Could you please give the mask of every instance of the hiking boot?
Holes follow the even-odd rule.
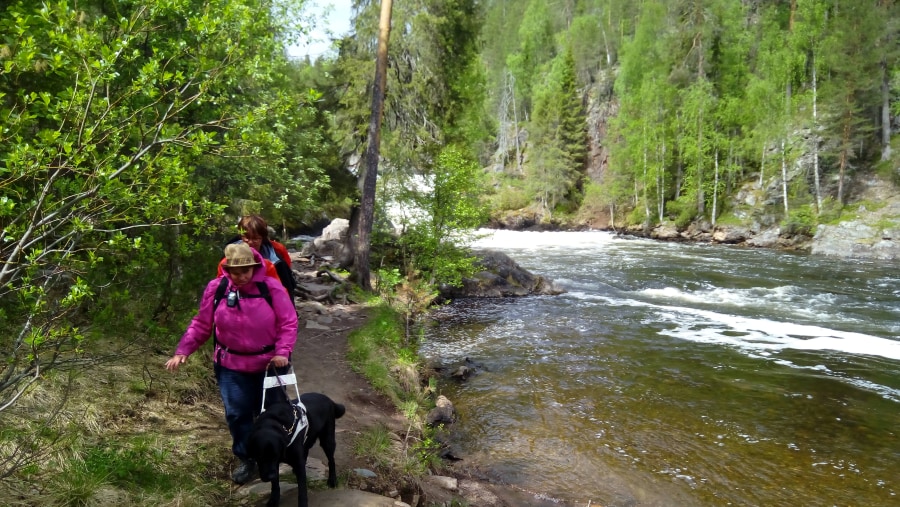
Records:
[[[256,463],[252,460],[241,459],[238,465],[232,473],[232,478],[234,482],[240,485],[244,484],[252,480],[256,474]]]

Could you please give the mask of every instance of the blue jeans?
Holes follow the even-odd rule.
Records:
[[[233,440],[232,449],[234,455],[241,459],[247,459],[247,444],[255,417],[260,413],[264,372],[256,373],[248,373],[231,370],[215,364],[214,369],[215,377],[219,387],[225,410],[227,424]]]

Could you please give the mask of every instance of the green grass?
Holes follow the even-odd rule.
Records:
[[[886,206],[887,202],[882,201],[878,202],[869,200],[862,200],[857,202],[852,205],[852,209],[855,211],[865,210],[867,212],[871,212],[876,211]]]
[[[174,476],[167,473],[166,468],[170,454],[170,450],[165,443],[154,437],[140,436],[132,440],[104,442],[95,447],[86,450],[83,463],[86,474],[108,481],[113,486],[132,491],[142,491],[159,492],[177,487],[182,476]]]
[[[871,225],[874,228],[881,230],[888,230],[897,228],[900,224],[900,218],[896,217],[885,217],[880,219]]]
[[[353,368],[364,375],[370,384],[388,397],[409,422],[402,452],[397,455],[381,429],[361,436],[356,443],[357,454],[377,464],[395,463],[402,473],[416,477],[440,468],[442,464],[438,454],[440,447],[433,439],[434,430],[424,425],[424,415],[435,405],[432,396],[435,391],[435,383],[432,379],[423,387],[419,372],[422,367],[415,352],[405,337],[406,329],[401,311],[387,304],[380,304],[373,308],[368,323],[350,334],[348,357]]]
[[[0,499],[16,498],[19,505],[76,506],[115,506],[174,505],[186,507],[216,505],[227,506],[231,495],[227,472],[231,457],[227,432],[214,432],[209,437],[221,440],[221,444],[201,444],[191,428],[200,425],[214,426],[223,422],[217,390],[210,381],[209,365],[201,358],[185,366],[177,379],[161,368],[166,357],[143,350],[130,357],[121,355],[118,362],[79,372],[50,371],[0,417],[0,449],[5,457],[23,460],[13,466],[10,476],[0,483]]]
[[[106,478],[95,474],[85,468],[72,463],[62,469],[62,473],[51,476],[49,491],[52,504],[79,507],[93,505],[101,491],[110,486]]]
[[[716,226],[742,226],[747,225],[747,221],[741,219],[736,216],[730,212],[726,212],[716,218]]]
[[[391,433],[385,426],[378,425],[361,434],[354,443],[354,453],[372,463],[376,466],[386,467],[391,466],[392,462],[390,449],[392,440]]]

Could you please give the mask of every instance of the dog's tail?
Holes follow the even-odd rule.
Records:
[[[336,420],[344,415],[346,410],[344,404],[334,403],[333,405],[334,409],[334,414]]]

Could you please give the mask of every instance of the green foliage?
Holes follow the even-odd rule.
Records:
[[[578,81],[583,83],[591,82],[597,72],[606,62],[604,58],[604,52],[596,50],[603,45],[603,29],[595,14],[578,16],[574,18],[568,31],[568,39],[571,45]]]
[[[215,271],[194,266],[213,266],[222,253],[210,240],[234,221],[222,212],[237,202],[258,201],[275,224],[290,225],[313,215],[323,189],[340,164],[329,133],[330,115],[317,107],[319,92],[294,88],[289,77],[294,68],[284,57],[281,38],[296,32],[292,14],[300,2],[259,0],[194,0],[114,2],[12,2],[0,9],[0,115],[3,119],[0,138],[0,321],[6,331],[0,338],[5,360],[0,372],[0,410],[6,410],[26,391],[47,379],[53,368],[78,368],[101,360],[98,348],[106,330],[132,335],[140,345],[168,347],[186,312],[194,312],[199,290]],[[1,473],[14,464],[3,449]]]
[[[426,430],[420,438],[410,438],[412,441],[405,460],[402,464],[402,468],[404,472],[415,477],[421,477],[428,474],[431,470],[437,470],[441,469],[442,464],[439,452],[442,446],[439,442],[434,439],[432,430]]]
[[[510,183],[508,182],[503,184],[497,189],[495,194],[491,195],[489,200],[491,210],[495,212],[500,211],[521,209],[527,207],[530,203],[529,197],[521,182]]]
[[[529,0],[518,33],[520,44],[518,50],[507,57],[506,64],[515,77],[517,96],[523,98],[523,111],[530,111],[533,88],[540,78],[545,64],[552,59],[556,52],[550,13],[547,2],[540,0]]]
[[[403,276],[398,268],[392,268],[388,269],[382,269],[376,270],[374,274],[375,280],[373,288],[377,294],[385,300],[389,305],[393,305],[397,287],[405,280]]]
[[[502,107],[509,101],[509,70],[515,78],[519,120],[531,113],[526,151],[533,172],[527,173],[525,184],[537,201],[551,201],[563,191],[555,173],[569,166],[558,162],[565,151],[544,141],[538,104],[544,89],[542,80],[553,72],[550,64],[567,45],[572,48],[577,90],[588,90],[593,113],[601,115],[593,126],[605,165],[592,167],[592,175],[601,175],[617,205],[630,208],[642,200],[645,214],[660,215],[668,200],[691,194],[697,215],[709,216],[715,200],[717,215],[735,183],[756,170],[762,182],[769,178],[782,155],[791,161],[809,160],[780,150],[791,150],[799,134],[814,131],[819,137],[819,181],[839,180],[840,186],[822,186],[842,201],[852,172],[867,166],[883,148],[881,111],[886,105],[898,111],[896,95],[884,96],[883,87],[898,88],[897,47],[896,4],[888,2],[841,4],[840,8],[825,0],[789,2],[740,2],[733,0],[693,2],[586,0],[559,4],[499,1],[489,3],[484,57],[492,67],[488,84],[501,115],[498,159],[509,154],[512,108]],[[811,177],[793,181],[790,195],[820,197]],[[609,75],[615,79],[614,89],[607,89]],[[884,175],[897,164],[883,164]],[[553,111],[572,111],[554,104]],[[616,62],[614,73],[603,68]],[[716,183],[716,155],[720,164]],[[493,195],[506,195],[501,187]],[[516,187],[513,181],[501,185]]]
[[[77,350],[79,337],[64,321],[80,321],[102,286],[122,291],[124,271],[158,267],[152,254],[154,226],[176,222],[199,224],[218,209],[203,198],[190,181],[182,155],[193,150],[203,151],[213,144],[211,136],[198,126],[178,124],[203,94],[202,83],[189,84],[212,65],[212,61],[191,70],[165,65],[169,58],[184,56],[185,49],[160,59],[146,59],[141,52],[141,33],[156,37],[160,20],[174,13],[162,7],[125,13],[116,24],[101,13],[76,11],[65,3],[32,5],[17,3],[0,14],[0,29],[7,35],[0,86],[0,115],[7,119],[0,136],[0,155],[5,165],[0,177],[0,200],[17,203],[3,217],[0,281],[0,296],[9,323],[2,346],[9,354],[4,379],[27,379],[29,370],[66,360]],[[18,383],[8,381],[0,385],[0,396],[6,402]],[[184,30],[188,39],[207,29],[200,26]],[[27,336],[42,336],[38,343]],[[128,255],[131,262],[120,262]]]
[[[546,215],[550,214],[570,193],[580,183],[586,152],[586,122],[576,81],[574,60],[570,46],[553,61],[551,71],[535,91],[534,120],[530,123],[534,131],[534,146],[526,171],[526,183],[530,192]]]
[[[666,212],[668,216],[673,217],[675,225],[680,229],[687,227],[697,214],[696,204],[692,196],[682,196],[680,199],[666,202]]]
[[[477,59],[478,39],[482,20],[479,2],[472,0],[412,0],[393,4],[392,21],[393,29],[388,49],[392,68],[387,77],[383,127],[381,133],[380,152],[385,162],[380,164],[379,173],[397,172],[405,176],[427,172],[441,149],[447,144],[476,145],[487,135],[484,83],[484,68]],[[343,40],[335,71],[337,78],[349,88],[340,98],[341,110],[338,120],[347,150],[360,154],[365,146],[370,116],[371,90],[374,74],[373,62],[378,32],[379,3],[363,3],[354,21],[354,36]]]
[[[829,197],[824,199],[820,208],[818,218],[819,223],[834,225],[840,222],[843,214],[843,206],[836,199]]]
[[[463,152],[454,147],[447,147],[439,155],[431,183],[431,191],[414,197],[418,207],[426,212],[426,218],[410,224],[399,240],[404,253],[407,273],[421,273],[429,284],[444,283],[455,286],[461,283],[462,278],[474,272],[474,260],[462,245],[468,235],[484,222],[488,212],[480,199],[480,184],[481,170],[475,162],[465,156]]]
[[[609,211],[610,205],[614,200],[608,194],[608,188],[590,181],[585,185],[584,192],[584,196],[582,200],[582,204],[579,212],[582,219],[586,219],[598,216]]]
[[[637,206],[629,212],[625,219],[626,223],[630,225],[635,224],[642,224],[647,223],[649,219],[646,215],[643,206]]]
[[[782,221],[781,226],[784,233],[792,235],[802,235],[811,236],[818,222],[816,216],[814,205],[807,205],[798,207],[791,210],[787,218]]]
[[[823,58],[832,78],[822,83],[822,94],[825,101],[824,108],[833,120],[825,125],[825,135],[833,149],[833,153],[838,162],[840,182],[837,199],[843,202],[845,186],[843,180],[853,162],[865,158],[867,154],[860,147],[861,142],[874,134],[874,125],[863,112],[866,104],[876,103],[880,98],[882,51],[871,51],[870,48],[877,45],[876,41],[886,30],[882,13],[871,5],[863,4],[854,4],[847,9],[840,9],[836,15],[831,29],[823,42]]]
[[[891,155],[887,160],[880,160],[875,166],[875,170],[877,174],[881,179],[890,181],[896,186],[900,187],[900,158],[900,136],[893,136],[891,140],[889,147]]]

